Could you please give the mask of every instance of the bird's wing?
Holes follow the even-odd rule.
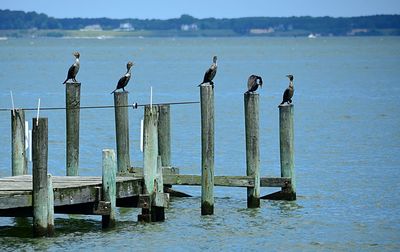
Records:
[[[210,81],[211,80],[210,78],[212,70],[210,67],[205,73],[204,75],[203,82],[204,83],[206,83]]]
[[[294,93],[294,89],[293,88],[289,88],[287,89],[288,93],[288,98],[291,99],[292,98]]]
[[[283,100],[286,101],[290,99],[290,89],[288,88],[286,89],[285,90],[283,94]]]
[[[70,79],[74,77],[75,76],[74,73],[75,69],[75,65],[71,65],[68,71],[67,78]]]
[[[126,79],[125,80],[124,87],[128,85],[126,84],[128,84],[131,77],[131,75],[125,75]]]
[[[124,75],[124,76],[120,78],[117,85],[117,89],[118,89],[122,88],[126,86],[127,80],[129,80],[128,76]]]
[[[73,65],[74,69],[73,67],[73,72],[74,78],[76,76],[78,72],[80,67],[79,64],[75,64]]]
[[[210,81],[213,80],[217,72],[217,68],[216,65],[213,69],[209,69],[211,70],[210,75]]]

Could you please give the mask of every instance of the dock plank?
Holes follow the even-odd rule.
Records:
[[[102,184],[102,178],[100,177],[89,176],[85,177],[81,176],[53,176],[53,185],[54,189],[69,188],[77,187],[82,186],[93,186]],[[32,175],[24,175],[20,176],[0,178],[0,191],[32,191]],[[132,180],[132,178],[126,177],[117,177],[117,183],[125,182]]]
[[[214,181],[214,185],[217,186],[242,187],[254,187],[254,177],[248,176],[215,176]],[[164,184],[178,185],[182,185],[197,186],[201,185],[201,175],[184,175],[181,174],[177,175],[163,175],[164,180]],[[261,177],[260,180],[260,187],[285,187],[291,184],[291,178],[286,178],[276,177],[278,178],[270,177]]]
[[[86,176],[53,176],[54,204],[56,206],[61,206],[72,205],[96,202],[98,200],[97,189],[96,187],[100,187],[102,183],[102,177]],[[22,175],[24,176],[19,176],[0,178],[0,210],[31,207],[32,205],[32,175]],[[135,197],[141,193],[141,178],[133,177],[117,177],[117,198],[122,198]]]

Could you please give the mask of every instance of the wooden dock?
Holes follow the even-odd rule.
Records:
[[[63,214],[74,214],[103,215],[107,213],[107,203],[102,203],[101,197],[102,177],[88,176],[53,176],[52,178],[54,197],[54,213]],[[32,217],[32,175],[15,176],[0,178],[0,216],[5,217]],[[139,207],[139,197],[142,193],[143,176],[141,176],[140,168],[135,168],[136,173],[127,173],[116,177],[116,207]],[[201,186],[201,175],[193,175],[173,174],[177,169],[164,168],[163,177],[164,185],[176,185]],[[215,176],[214,185],[217,186],[254,188],[254,177],[248,176]],[[260,187],[274,187],[291,188],[291,178],[284,178],[262,177],[260,180]]]
[[[128,105],[128,92],[114,92],[114,99],[117,153],[112,149],[103,149],[102,154],[102,177],[79,176],[79,136],[80,84],[66,85],[66,176],[51,176],[48,170],[48,118],[32,118],[32,175],[27,175],[27,164],[25,148],[25,115],[23,109],[11,111],[12,131],[12,177],[0,178],[0,217],[33,217],[33,236],[52,236],[54,232],[54,214],[74,214],[101,215],[103,228],[113,227],[116,223],[115,207],[136,207],[142,210],[137,221],[152,222],[165,220],[165,209],[168,205],[170,195],[188,196],[183,193],[177,193],[170,187],[178,185],[201,186],[201,215],[210,215],[214,213],[214,186],[241,187],[247,189],[247,208],[260,208],[260,199],[289,200],[296,200],[296,183],[294,165],[294,154],[293,105],[279,106],[280,120],[280,143],[281,177],[261,177],[259,142],[259,95],[255,93],[244,93],[246,168],[242,176],[214,176],[214,89],[209,85],[200,86],[201,128],[201,154],[202,160],[199,169],[202,175],[179,174],[179,168],[173,167],[171,163],[170,104],[156,104],[144,105],[144,115],[142,136],[143,140],[143,168],[132,168],[130,163],[128,106],[136,109],[138,105]],[[275,193],[260,197],[260,187],[277,187],[282,189]]]
[[[54,206],[54,213],[75,214],[102,215],[107,214],[107,203],[102,204],[101,195],[102,181],[102,177],[64,176],[53,176]],[[33,216],[32,203],[32,175],[23,175],[21,176],[6,177],[0,179],[0,216],[19,217],[29,217]],[[142,191],[142,178],[132,177],[116,177],[116,190],[117,206],[132,207],[137,207],[138,203],[138,198]]]

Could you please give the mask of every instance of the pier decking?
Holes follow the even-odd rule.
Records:
[[[107,207],[107,203],[102,203],[101,199],[102,177],[90,176],[53,176],[52,179],[54,195],[54,213],[101,215],[108,212],[103,208]],[[7,217],[32,217],[32,193],[33,187],[31,174],[0,178],[0,216]],[[135,173],[126,173],[116,177],[116,207],[138,207],[138,200],[143,188],[142,187],[143,182],[142,169],[134,167]],[[165,185],[178,185],[201,186],[201,176],[197,175],[190,175],[174,174],[177,169],[164,168],[163,177]],[[214,186],[243,187],[251,188],[254,187],[254,178],[250,176],[215,176]],[[274,187],[291,188],[291,178],[280,177],[282,178],[262,177],[260,180],[260,187]]]
[[[107,204],[101,205],[101,197],[102,177],[85,176],[53,176],[54,208],[54,213],[71,213],[100,215],[108,212],[101,209],[107,206]],[[22,175],[20,176],[6,177],[0,179],[0,216],[20,217],[24,216],[28,217],[33,216],[32,209],[32,175]],[[142,190],[142,179],[135,177],[116,177],[116,190],[117,206],[120,204],[127,207],[129,204],[133,207],[137,206],[137,199]]]

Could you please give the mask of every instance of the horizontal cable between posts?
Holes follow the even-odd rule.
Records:
[[[76,108],[69,108],[72,109],[103,109],[123,107],[127,107],[135,109],[139,107],[143,107],[151,104],[140,104],[134,103],[129,105],[116,106],[112,105],[94,106],[83,106]],[[194,104],[198,104],[201,102],[195,101],[184,101],[186,102],[181,102],[161,103],[154,103],[151,105],[183,105]],[[66,107],[41,107],[40,110],[66,110]],[[36,111],[39,109],[37,108],[17,108],[26,111]],[[2,108],[1,107],[0,112],[11,111],[13,110],[10,108]]]

